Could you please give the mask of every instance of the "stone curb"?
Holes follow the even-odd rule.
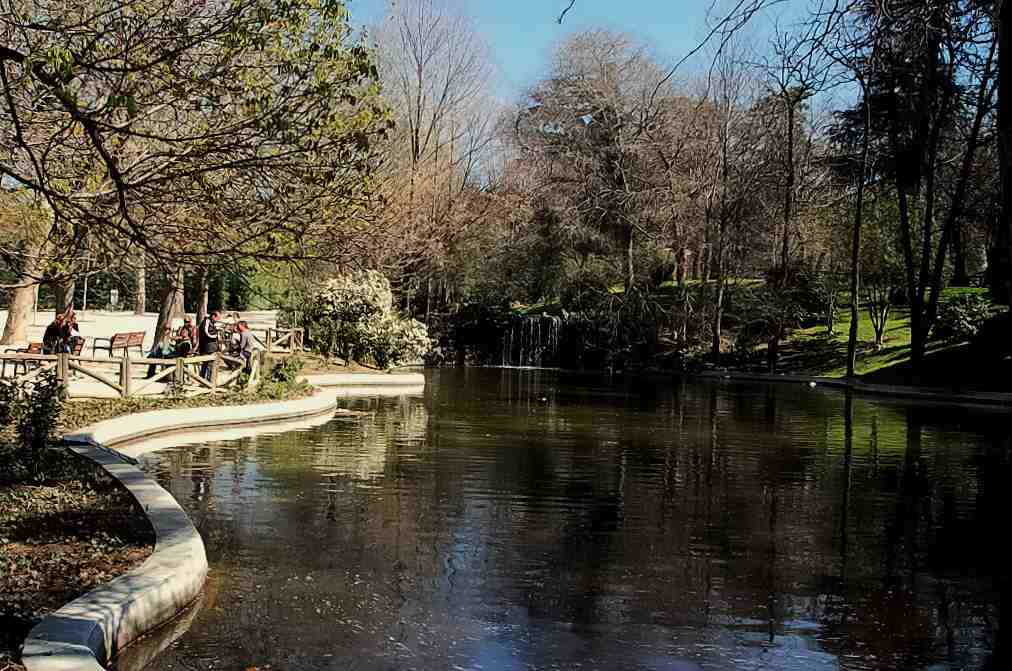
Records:
[[[846,389],[863,394],[942,402],[964,405],[987,406],[1008,409],[1012,408],[1012,393],[963,392],[941,389],[922,388],[906,386],[873,384],[839,378],[796,375],[775,375],[755,373],[744,373],[709,371],[697,375],[700,379],[717,380],[792,383]]]
[[[321,387],[344,386],[360,387],[369,386],[387,386],[391,387],[410,386],[425,386],[425,376],[420,373],[332,373],[330,374],[311,374],[303,375],[301,379],[315,386]]]
[[[131,492],[148,516],[157,537],[153,553],[141,566],[85,594],[42,620],[30,633],[22,648],[22,662],[28,671],[100,671],[116,653],[141,636],[167,622],[200,594],[208,569],[203,541],[186,513],[172,496],[137,468],[136,461],[113,450],[111,446],[163,433],[208,426],[237,426],[318,416],[335,410],[336,396],[318,390],[313,396],[300,400],[242,406],[152,411],[104,421],[65,437],[64,442],[76,453],[95,462]]]

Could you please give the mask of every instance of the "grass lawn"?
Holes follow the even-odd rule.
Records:
[[[850,324],[850,309],[849,305],[841,307],[833,335],[827,335],[825,324],[795,331],[784,347],[780,368],[782,372],[794,372],[829,377],[843,377],[846,373],[846,358]],[[901,367],[909,362],[911,337],[909,312],[908,308],[894,308],[887,323],[881,348],[876,350],[874,346],[874,329],[866,308],[859,312],[856,372],[859,376],[886,375],[879,372],[894,367]],[[958,346],[929,341],[926,355],[928,360],[949,359]],[[947,288],[942,291],[942,300],[950,299],[962,294],[986,294],[988,290],[981,288]]]
[[[829,377],[843,377],[846,372],[847,345],[850,326],[849,310],[840,314],[833,335],[828,335],[825,324],[795,331],[789,341],[784,345],[780,368],[784,372],[797,372]],[[862,375],[905,361],[909,358],[910,337],[909,311],[905,309],[894,309],[887,324],[881,349],[874,348],[874,329],[866,310],[859,312],[857,374]]]

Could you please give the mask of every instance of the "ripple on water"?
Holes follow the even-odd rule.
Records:
[[[622,381],[544,371],[433,371],[424,398],[348,399],[345,404],[368,414],[338,418],[318,429],[162,451],[144,458],[143,465],[186,506],[205,539],[213,572],[191,630],[152,663],[150,668],[397,669],[872,669],[983,668],[991,654],[1005,566],[990,548],[989,532],[1003,524],[1004,490],[1012,475],[1004,415],[862,399],[847,405],[839,393],[802,387]]]

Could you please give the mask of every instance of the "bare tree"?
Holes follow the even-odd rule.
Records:
[[[413,275],[407,283],[432,282],[432,273],[440,273],[446,251],[454,246],[476,218],[465,207],[474,204],[466,192],[476,186],[481,176],[479,168],[488,153],[499,108],[491,96],[492,67],[488,47],[456,0],[414,0],[396,5],[372,33],[378,44],[379,73],[385,84],[384,95],[394,111],[398,128],[388,146],[382,188],[387,205],[383,214],[379,257],[373,262],[397,275]]]

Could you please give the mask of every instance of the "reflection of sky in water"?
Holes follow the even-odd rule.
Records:
[[[153,669],[266,667],[292,669],[518,669],[767,670],[982,668],[990,653],[998,610],[994,587],[1005,569],[977,530],[998,528],[1010,470],[1003,416],[859,400],[847,433],[842,395],[791,387],[611,384],[593,378],[511,371],[438,371],[423,399],[347,399],[345,405],[365,415],[337,419],[320,429],[165,451],[145,459],[145,465],[187,507],[206,540],[212,567],[206,606],[187,635],[154,663]]]

